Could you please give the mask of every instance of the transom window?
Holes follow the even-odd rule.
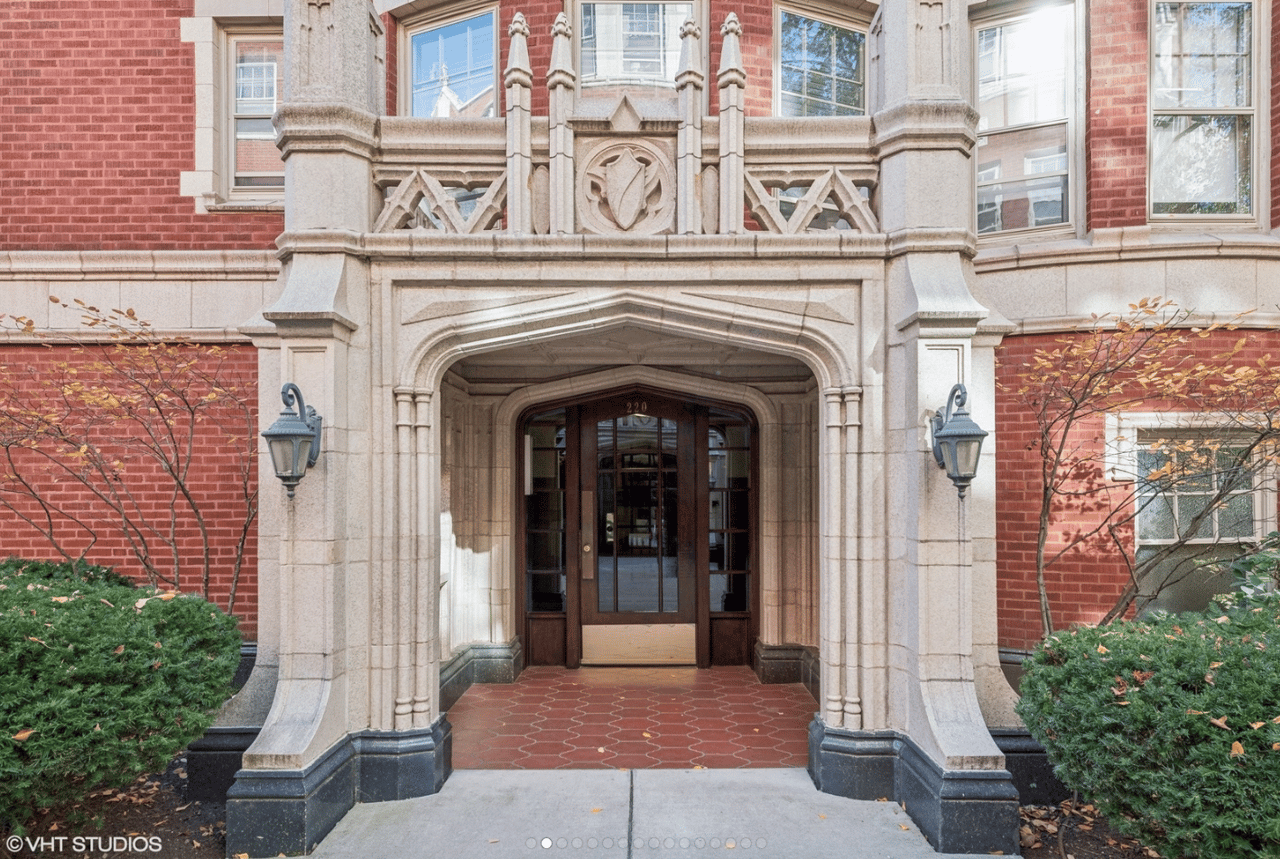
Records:
[[[1073,8],[1069,4],[1044,9],[1023,17],[981,26],[976,30],[976,47],[979,124],[977,189],[979,234],[1069,223],[1070,127],[1073,73]]]
[[[673,86],[681,51],[680,31],[682,24],[694,15],[693,4],[686,2],[667,3],[582,3],[580,7],[580,62],[582,83],[655,83]]]
[[[272,121],[283,87],[283,41],[281,37],[241,36],[231,35],[228,42],[233,57],[231,89],[232,143],[230,154],[232,189],[280,188],[284,186],[283,164],[280,152],[275,145],[275,133]]]
[[[1152,18],[1151,106],[1152,110],[1150,187],[1152,215],[1237,216],[1253,213],[1253,8],[1250,2],[1158,2]]]
[[[780,115],[798,117],[863,115],[866,111],[865,73],[865,35],[851,28],[786,10],[779,10],[779,86],[778,111]]]
[[[410,115],[424,117],[488,117],[497,115],[495,96],[497,86],[495,26],[496,12],[490,10],[461,20],[411,29],[409,35]]]

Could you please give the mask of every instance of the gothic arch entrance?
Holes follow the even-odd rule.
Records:
[[[758,599],[752,577],[757,565],[757,425],[751,413],[741,407],[694,399],[644,387],[630,387],[570,401],[533,407],[521,419],[523,487],[518,506],[521,531],[516,540],[521,583],[521,622],[527,663],[562,665],[749,665],[757,633]]]

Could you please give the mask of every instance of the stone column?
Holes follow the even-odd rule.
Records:
[[[527,48],[528,26],[522,13],[516,13],[508,29],[510,40],[508,65],[504,75],[504,84],[506,90],[507,162],[507,225],[509,231],[528,234],[533,231],[531,180],[532,175],[531,104],[532,73]]]
[[[680,234],[698,234],[702,227],[700,174],[702,157],[702,95],[705,76],[701,70],[700,31],[695,22],[691,19],[684,22],[681,31],[681,49],[679,69],[676,76],[676,85],[680,123],[677,135],[677,194],[676,232]]]
[[[278,242],[283,263],[280,298],[247,327],[266,356],[260,377],[264,401],[285,382],[295,382],[325,420],[320,458],[289,500],[274,478],[265,450],[260,470],[262,534],[276,536],[261,542],[263,609],[276,612],[262,621],[278,629],[278,680],[269,713],[227,797],[228,851],[257,857],[308,852],[356,801],[407,797],[436,791],[448,768],[447,724],[419,727],[414,589],[417,575],[398,508],[405,500],[393,452],[397,446],[397,405],[384,370],[385,320],[367,261],[351,237],[369,231],[379,203],[371,172],[385,87],[382,24],[366,0],[287,0],[285,7],[286,87],[275,121],[287,177],[285,230]],[[262,409],[264,428],[280,409]]]
[[[571,28],[564,12],[557,14],[552,30],[553,42],[551,63],[547,80],[549,91],[549,151],[550,171],[549,204],[550,211],[549,230],[551,234],[571,234],[575,232],[573,131],[569,123],[574,104],[576,77],[572,64]]]
[[[970,293],[974,202],[972,157],[978,116],[970,103],[971,79],[967,4],[958,0],[884,0],[871,37],[875,141],[880,160],[879,223],[887,238],[885,312],[887,355],[884,372],[886,449],[882,459],[887,488],[888,707],[884,723],[850,726],[850,671],[845,672],[845,731],[823,729],[810,760],[821,788],[870,799],[889,794],[902,802],[940,852],[1017,852],[1017,794],[979,708],[974,681],[974,541],[994,534],[993,506],[976,497],[963,501],[933,460],[928,419],[958,381],[968,385],[971,403],[994,403],[995,389],[989,366],[973,363],[973,343],[989,313]],[[990,492],[994,484],[979,482],[971,493]],[[860,648],[845,651],[849,660]]]
[[[746,76],[742,61],[740,43],[741,26],[735,13],[730,13],[721,28],[723,39],[717,81],[720,92],[719,111],[720,153],[719,186],[719,228],[722,233],[737,234],[746,231],[743,223],[745,151],[744,139],[745,93]]]

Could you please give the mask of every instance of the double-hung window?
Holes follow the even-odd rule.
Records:
[[[1150,184],[1152,216],[1249,216],[1253,215],[1254,177],[1253,161],[1254,133],[1253,4],[1249,2],[1156,2],[1152,18]]]
[[[638,84],[674,86],[681,50],[680,30],[683,22],[694,16],[694,5],[689,2],[635,3],[603,3],[583,2],[580,6],[579,36],[581,80],[585,86],[604,84]]]
[[[1203,567],[1205,562],[1235,557],[1259,537],[1260,504],[1255,463],[1245,450],[1218,441],[1202,446],[1193,439],[1160,441],[1150,432],[1138,436],[1137,471],[1136,563],[1150,566],[1143,582],[1143,593],[1153,597],[1146,607],[1177,611],[1203,609],[1212,595],[1232,589],[1230,577],[1223,574],[1210,575]]]
[[[977,98],[980,117],[977,156],[977,227],[980,234],[1070,223],[1071,124],[1074,95],[1074,10],[1072,5],[1058,5],[1017,17],[981,24],[976,28]]]
[[[462,18],[407,26],[409,96],[408,113],[413,116],[442,118],[453,117],[477,118],[497,116],[496,10],[490,9]]]
[[[233,34],[228,37],[229,53],[232,57],[230,90],[231,142],[229,154],[232,191],[265,188],[283,188],[284,172],[281,154],[276,147],[272,117],[279,103],[283,88],[283,39],[278,35],[265,37],[261,34]]]
[[[777,102],[779,115],[797,117],[862,115],[866,113],[865,56],[865,34],[848,26],[786,9],[778,9],[778,85]]]

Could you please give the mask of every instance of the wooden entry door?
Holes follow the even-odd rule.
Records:
[[[696,585],[697,579],[696,412],[689,404],[642,393],[633,393],[591,403],[579,411],[579,546],[581,664],[693,664],[697,663]]]
[[[521,495],[524,648],[529,665],[656,664],[734,665],[751,663],[760,601],[752,582],[755,565],[755,426],[744,411],[638,389],[533,410],[522,422],[524,491]]]

